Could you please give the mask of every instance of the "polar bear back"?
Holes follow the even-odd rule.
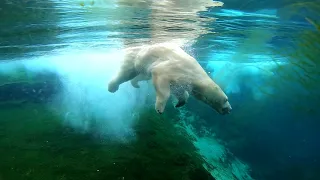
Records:
[[[141,74],[150,75],[153,69],[158,68],[156,69],[161,69],[162,73],[165,74],[173,79],[178,80],[183,76],[183,79],[187,80],[203,78],[207,78],[208,76],[206,73],[195,59],[184,51],[178,46],[174,44],[168,43],[163,43],[154,45],[142,47],[136,53],[136,57],[134,61],[136,70]],[[198,76],[194,76],[186,78],[185,75],[195,74]]]

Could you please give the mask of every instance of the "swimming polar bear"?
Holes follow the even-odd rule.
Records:
[[[197,99],[205,103],[214,109],[220,114],[228,114],[231,112],[232,108],[225,93],[222,90],[208,75],[196,60],[178,46],[172,43],[161,43],[152,45],[129,48],[124,50],[124,58],[118,74],[108,83],[108,91],[112,93],[116,92],[121,84],[130,80],[133,87],[139,88],[138,82],[151,79],[155,88],[156,96],[155,110],[161,115],[164,111],[165,107],[171,93],[178,99],[178,102],[175,106],[176,108],[185,105],[188,99],[190,94],[192,95]]]

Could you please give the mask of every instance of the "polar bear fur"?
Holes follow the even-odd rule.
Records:
[[[167,102],[172,93],[178,100],[178,103],[174,107],[181,107],[186,103],[190,95],[207,104],[217,111],[220,114],[228,114],[232,109],[227,96],[222,90],[208,75],[196,60],[178,46],[172,43],[161,43],[152,45],[124,49],[124,58],[118,74],[108,83],[108,91],[112,93],[116,92],[121,84],[130,80],[133,87],[139,88],[138,81],[148,80],[152,79],[153,84],[156,92],[156,97],[155,110],[161,114],[163,113]]]

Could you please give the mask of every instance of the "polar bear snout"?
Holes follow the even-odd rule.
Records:
[[[231,105],[230,107],[226,107],[222,108],[222,114],[221,112],[222,115],[229,114],[231,113],[232,109]]]
[[[220,111],[220,114],[224,115],[229,114],[231,113],[232,109],[232,108],[229,102],[227,100],[222,107]]]

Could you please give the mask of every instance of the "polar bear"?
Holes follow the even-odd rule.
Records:
[[[118,74],[108,83],[108,91],[112,93],[116,92],[121,84],[130,80],[133,87],[139,88],[138,81],[148,80],[152,79],[156,94],[156,98],[155,109],[159,114],[163,114],[167,101],[172,93],[178,100],[178,103],[174,106],[177,108],[185,105],[190,95],[205,103],[214,109],[220,114],[228,114],[231,112],[232,108],[225,93],[222,90],[208,75],[196,60],[177,45],[170,43],[160,43],[151,45],[124,49],[124,58]]]

